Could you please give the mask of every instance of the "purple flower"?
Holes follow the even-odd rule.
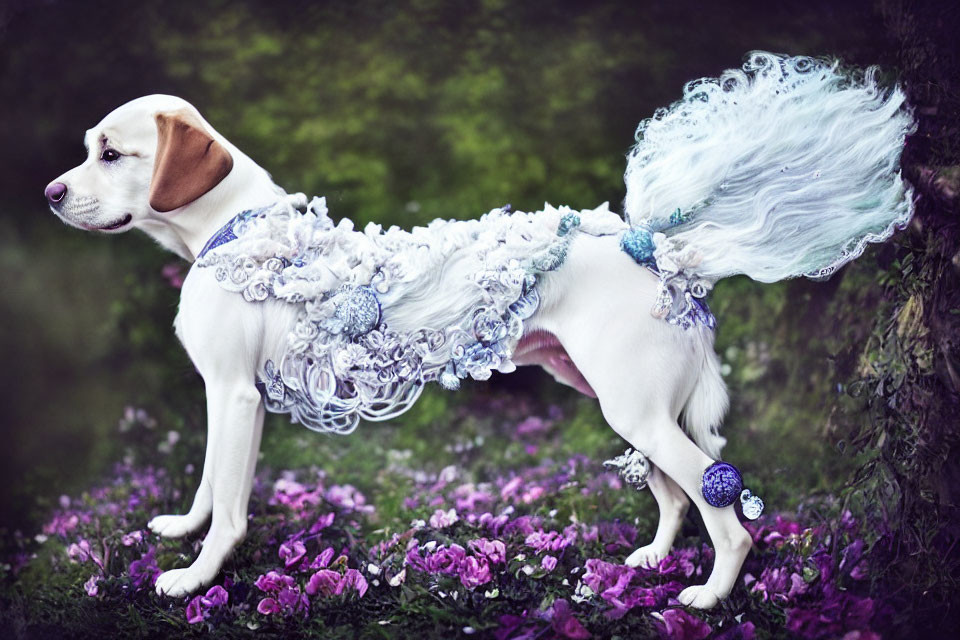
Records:
[[[264,615],[270,615],[280,613],[280,607],[277,601],[273,597],[268,597],[263,599],[258,603],[257,610],[258,612]]]
[[[279,551],[279,557],[285,561],[285,567],[288,568],[300,561],[304,556],[306,552],[305,545],[300,540],[288,541],[281,544]]]
[[[496,564],[503,563],[506,558],[506,551],[504,543],[498,540],[489,540],[485,538],[479,538],[468,542],[468,546],[477,554],[486,558],[492,564]]]
[[[286,616],[287,615],[307,610],[309,606],[309,601],[306,595],[301,593],[299,587],[296,586],[292,587],[284,587],[277,596],[277,601]]]
[[[323,516],[320,516],[310,528],[308,533],[311,535],[315,534],[328,527],[333,523],[335,516],[335,512],[331,512]]]
[[[442,546],[437,548],[436,552],[426,559],[426,566],[428,571],[434,573],[441,573],[449,575],[454,575],[458,574],[460,565],[466,555],[463,547],[453,544],[449,548]]]
[[[334,549],[331,547],[327,547],[321,554],[317,555],[308,567],[311,569],[319,569],[327,567],[332,559],[335,553]]]
[[[228,602],[229,598],[227,591],[221,586],[217,585],[212,587],[202,596],[198,595],[191,599],[186,608],[185,613],[188,624],[196,624],[201,622],[208,617],[210,610],[224,606]]]
[[[660,627],[661,636],[673,640],[702,640],[708,637],[712,630],[710,626],[699,618],[681,609],[668,609],[662,613],[663,623]]]
[[[324,596],[329,596],[340,592],[340,587],[341,577],[338,572],[326,569],[322,569],[311,576],[305,588],[306,593],[312,596],[318,593]]]
[[[553,556],[549,555],[545,555],[542,559],[541,564],[544,569],[549,572],[556,568],[557,564],[557,559]]]
[[[202,622],[204,619],[204,612],[201,603],[201,596],[197,596],[190,600],[185,611],[186,619],[189,624],[196,624]]]
[[[715,636],[715,640],[754,640],[755,634],[755,627],[753,623],[749,622],[744,622]],[[876,640],[880,640],[878,637]]]
[[[254,584],[260,590],[267,593],[278,593],[282,588],[291,587],[295,584],[295,580],[290,576],[284,575],[275,571],[271,571],[266,574],[258,577]]]
[[[222,586],[216,585],[211,587],[201,599],[201,603],[208,608],[215,608],[220,607],[228,603],[229,596],[226,590]]]
[[[569,535],[562,535],[556,531],[542,532],[544,531],[535,531],[527,536],[525,540],[526,545],[533,548],[538,552],[548,551],[557,552],[569,546],[574,541]]]
[[[145,585],[149,586],[153,586],[157,578],[161,572],[156,562],[155,555],[155,547],[151,546],[146,553],[141,556],[141,558],[130,563],[128,571],[133,583],[135,589],[139,589]]]
[[[492,577],[489,565],[485,557],[466,556],[460,565],[459,570],[459,576],[462,584],[466,587],[471,589],[491,581]]]
[[[831,594],[815,606],[808,608],[795,608],[787,610],[786,626],[788,630],[804,638],[811,639],[843,636],[845,631],[868,631],[869,623],[873,616],[875,607],[872,599],[858,597],[845,592],[833,590]]]
[[[352,589],[356,591],[359,597],[363,597],[368,589],[368,585],[367,581],[361,573],[355,569],[348,569],[345,573],[338,586],[336,593],[339,594],[343,593],[348,589]]]
[[[551,610],[551,626],[556,633],[562,637],[579,640],[590,638],[591,634],[587,631],[572,613],[568,601],[561,599],[557,599],[554,603]]]
[[[81,538],[79,542],[71,544],[67,549],[67,554],[69,558],[75,562],[81,562],[91,561],[98,566],[101,570],[104,569],[102,560],[96,552],[91,547],[90,543],[85,539]]]

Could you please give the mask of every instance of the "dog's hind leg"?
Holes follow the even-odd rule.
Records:
[[[681,488],[700,511],[716,551],[713,570],[705,584],[687,588],[679,596],[681,603],[699,608],[711,608],[730,593],[753,540],[739,522],[733,507],[717,508],[708,505],[701,492],[701,474],[714,461],[681,430],[677,420],[696,388],[706,362],[707,342],[692,329],[686,331],[650,316],[656,293],[657,279],[620,250],[616,238],[580,236],[573,241],[565,264],[543,281],[544,304],[538,319],[539,327],[554,334],[599,400],[605,418],[609,425]],[[676,521],[664,523],[665,534],[675,527]]]
[[[636,550],[626,559],[625,564],[632,567],[656,568],[660,562],[668,555],[690,504],[689,500],[681,488],[658,468],[653,467],[646,481],[657,503],[659,511],[659,521],[653,541],[649,544]]]

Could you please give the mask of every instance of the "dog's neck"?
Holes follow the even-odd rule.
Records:
[[[158,213],[142,221],[138,226],[162,246],[191,262],[195,261],[200,252],[210,238],[233,217],[241,211],[270,205],[286,195],[285,191],[274,183],[269,174],[244,154],[231,145],[231,153],[234,159],[234,168],[228,176],[212,190],[197,200],[174,212],[168,213]]]

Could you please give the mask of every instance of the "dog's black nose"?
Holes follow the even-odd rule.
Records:
[[[67,187],[65,184],[58,182],[54,182],[47,186],[44,193],[49,202],[52,204],[60,202],[64,197],[67,191]]]

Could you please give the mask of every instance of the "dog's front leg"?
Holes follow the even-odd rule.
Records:
[[[244,538],[247,528],[247,507],[261,439],[264,415],[260,394],[249,382],[227,383],[215,381],[207,384],[209,433],[205,475],[208,479],[212,501],[212,516],[210,528],[197,559],[187,568],[170,570],[160,575],[155,583],[158,594],[176,597],[190,594],[213,580],[219,572],[224,561],[233,549]]]
[[[198,531],[210,516],[213,502],[211,475],[213,453],[218,449],[214,440],[215,432],[212,421],[208,423],[206,452],[203,465],[202,476],[191,507],[186,515],[160,515],[155,517],[148,523],[148,527],[155,533],[163,537],[178,538]]]

